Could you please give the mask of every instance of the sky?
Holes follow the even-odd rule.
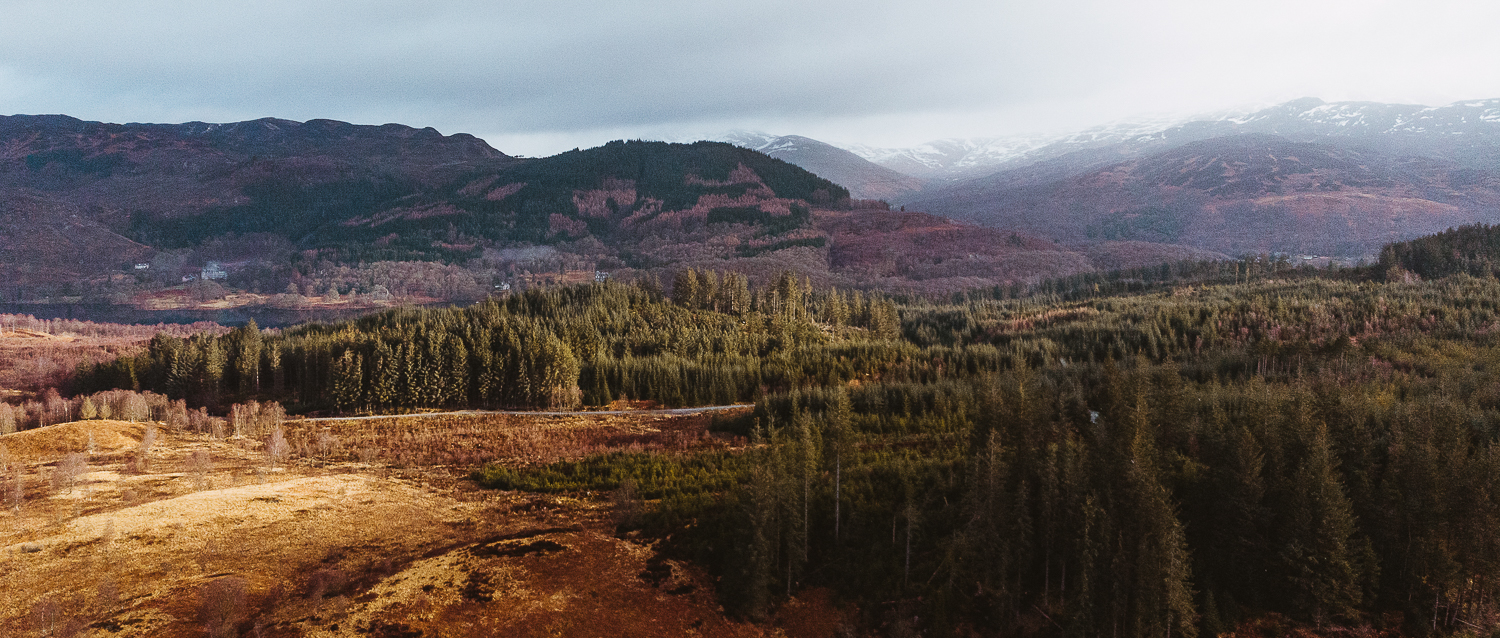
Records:
[[[687,139],[740,129],[803,135],[837,143],[897,147],[943,138],[1061,133],[1132,118],[1170,118],[1260,107],[1302,97],[1441,105],[1456,101],[1500,97],[1500,51],[1491,34],[1500,24],[1500,4],[1491,1],[1281,0],[935,0],[896,2],[873,0],[652,0],[607,2],[572,0],[292,1],[0,0],[0,114],[58,113],[107,122],[240,121],[270,116],[298,120],[325,118],[370,125],[392,122],[477,135],[510,155],[541,156],[618,139]]]

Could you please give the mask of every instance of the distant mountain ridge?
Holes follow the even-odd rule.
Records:
[[[469,134],[445,136],[432,129],[418,129],[401,125],[365,126],[327,120],[299,122],[272,118],[228,124],[115,124],[85,121],[62,115],[0,116],[0,275],[9,283],[70,281],[144,259],[156,251],[149,245],[173,238],[142,236],[141,228],[170,220],[190,218],[209,210],[232,208],[279,187],[321,190],[325,196],[335,196],[335,185],[374,179],[389,193],[410,193],[476,169],[506,166],[517,161]]]
[[[448,135],[401,125],[365,126],[327,120],[300,122],[271,118],[228,124],[106,124],[62,116],[14,116],[0,119],[0,226],[8,253],[26,247],[0,267],[48,271],[44,279],[69,279],[119,267],[119,261],[142,259],[155,250],[190,248],[229,234],[279,236],[294,249],[326,251],[342,260],[450,260],[476,257],[485,246],[584,240],[624,243],[627,258],[636,236],[673,237],[713,223],[738,223],[755,229],[740,234],[773,235],[811,226],[809,210],[814,206],[834,206],[850,197],[844,188],[765,155],[719,143],[680,144],[621,142],[541,159],[514,159],[467,134]],[[75,239],[53,248],[26,239],[39,231]],[[103,253],[89,246],[112,246]]]
[[[919,192],[926,186],[924,180],[869,161],[850,151],[813,139],[796,135],[778,136],[757,132],[737,131],[721,136],[721,140],[792,163],[848,188],[852,196],[859,199],[893,200]]]
[[[1041,239],[918,215],[888,214],[878,202],[862,201],[839,184],[763,152],[724,143],[617,142],[543,158],[513,158],[472,137],[398,125],[364,126],[326,120],[299,122],[270,118],[230,124],[107,124],[60,116],[15,116],[0,119],[0,300],[90,299],[89,303],[148,303],[209,271],[212,260],[225,289],[311,297],[336,281],[370,295],[380,282],[359,273],[392,272],[368,264],[438,262],[451,283],[399,283],[402,290],[460,290],[468,299],[510,280],[532,282],[593,277],[591,270],[649,272],[689,265],[710,270],[736,270],[761,280],[792,268],[820,285],[851,284],[948,290],[1060,276],[1093,269],[1087,257]],[[804,138],[786,137],[764,150],[872,176],[862,188],[915,189],[920,182],[865,162],[853,154]],[[227,294],[213,287],[187,283],[206,296]]]
[[[1136,240],[1185,245],[1231,254],[1270,253],[1371,257],[1385,243],[1437,232],[1452,226],[1500,220],[1500,170],[1475,168],[1471,163],[1442,157],[1409,155],[1326,137],[1317,142],[1294,141],[1275,134],[1243,134],[1208,138],[1080,171],[1054,165],[1009,171],[932,190],[908,206],[993,227],[1017,229],[1061,241]]]
[[[1110,149],[1105,158],[1120,159],[1154,150],[1224,135],[1258,133],[1279,135],[1295,141],[1314,141],[1325,136],[1426,153],[1437,153],[1458,161],[1487,161],[1500,134],[1500,99],[1462,101],[1438,107],[1367,102],[1325,102],[1316,98],[1304,98],[1252,112],[1190,118],[1129,120],[1062,135],[1043,135],[939,140],[908,148],[881,148],[851,143],[842,147],[878,165],[925,179],[954,181],[974,178],[1084,151]],[[1479,153],[1465,152],[1466,144],[1452,144],[1453,136],[1478,136]],[[1434,142],[1435,137],[1449,141]]]

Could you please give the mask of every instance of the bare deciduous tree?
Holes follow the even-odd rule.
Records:
[[[245,614],[246,602],[246,581],[241,577],[229,576],[214,580],[202,586],[199,591],[200,619],[208,635],[214,638],[236,636],[236,626]]]
[[[266,454],[270,463],[273,468],[277,467],[279,463],[286,458],[290,450],[290,446],[284,435],[282,428],[278,425],[272,431],[266,443]]]
[[[137,393],[131,392],[125,397],[121,410],[120,419],[135,422],[143,422],[148,420],[150,416],[150,407],[144,396]]]
[[[189,459],[189,466],[195,490],[204,490],[209,488],[209,475],[212,469],[212,460],[207,449],[199,449],[192,452]]]
[[[82,453],[69,453],[62,459],[54,469],[52,477],[54,489],[60,491],[65,488],[71,493],[77,477],[85,472],[87,467],[87,457]]]
[[[6,493],[7,501],[14,512],[19,512],[22,503],[24,499],[24,480],[19,470],[17,470],[9,483],[6,487]]]
[[[175,430],[182,430],[190,426],[190,420],[185,400],[179,400],[170,402],[165,410],[165,416],[164,420],[168,428]]]
[[[54,598],[49,596],[38,600],[32,607],[32,618],[33,628],[37,629],[39,636],[54,636],[62,619],[62,605]]]
[[[325,459],[339,450],[340,442],[328,427],[319,431],[316,442],[317,450],[320,457]]]
[[[142,438],[136,452],[136,466],[138,470],[143,472],[149,470],[150,454],[151,450],[156,441],[157,435],[156,427],[153,425],[147,425]]]
[[[625,479],[613,494],[612,513],[614,521],[619,529],[623,530],[632,528],[638,525],[642,511],[642,504],[637,492],[637,485],[635,479]]]

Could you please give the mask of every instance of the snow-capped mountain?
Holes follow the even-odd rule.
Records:
[[[949,181],[982,176],[1006,168],[1038,161],[1077,150],[1113,145],[1156,134],[1173,126],[1182,124],[1183,120],[1137,119],[1099,126],[1067,134],[1044,134],[1016,136],[942,139],[907,148],[885,148],[851,143],[842,147],[874,163],[908,174],[928,179]]]
[[[1186,122],[1155,131],[1143,130],[1115,142],[1108,133],[1059,139],[976,179],[935,182],[924,192],[898,202],[911,208],[997,227],[1018,229],[1060,241],[1130,240],[1188,245],[1228,253],[1271,252],[1368,257],[1385,243],[1475,222],[1500,222],[1500,100],[1470,101],[1435,107],[1305,99],[1237,115]]]
[[[1437,107],[1366,102],[1326,102],[1312,97],[1257,110],[1186,118],[1133,119],[1095,127],[1069,134],[976,138],[948,138],[906,148],[886,148],[855,144],[840,146],[872,162],[903,173],[932,180],[951,181],[979,177],[1084,151],[1111,148],[1105,159],[1127,159],[1149,152],[1225,135],[1255,133],[1278,135],[1294,141],[1312,141],[1326,137],[1344,138],[1398,150],[1404,149],[1428,154],[1436,152],[1454,160],[1479,159],[1462,144],[1452,149],[1454,137],[1465,135],[1488,138],[1486,145],[1495,144],[1500,134],[1500,99],[1468,101]]]
[[[859,199],[895,199],[916,193],[926,186],[922,180],[905,173],[875,164],[847,150],[813,139],[797,135],[779,136],[753,131],[734,131],[718,137],[720,141],[724,141],[789,162],[849,189],[852,197]]]
[[[1500,99],[1466,101],[1438,107],[1367,102],[1346,102],[1326,103],[1315,98],[1306,98],[1266,109],[1238,118],[1225,118],[1229,123],[1252,131],[1287,135],[1383,136],[1398,137],[1426,135],[1460,135],[1467,134],[1494,135],[1500,132]]]

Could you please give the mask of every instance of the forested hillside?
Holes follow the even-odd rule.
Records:
[[[1500,226],[1477,224],[1448,229],[1444,232],[1386,246],[1381,253],[1379,264],[1389,279],[1401,279],[1404,273],[1411,273],[1423,278],[1436,278],[1462,273],[1477,277],[1493,278],[1500,273]]]

